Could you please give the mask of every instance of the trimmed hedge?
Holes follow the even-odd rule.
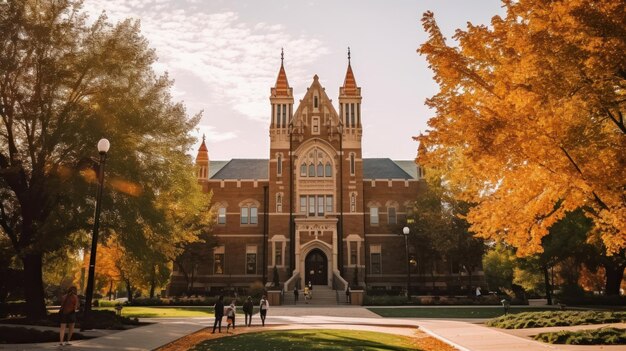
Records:
[[[138,319],[118,316],[112,311],[92,310],[89,319],[91,322],[90,327],[97,329],[101,329],[122,330],[131,325],[135,326],[140,324]],[[6,324],[25,325],[50,326],[57,327],[60,325],[60,318],[58,313],[52,313],[47,316],[47,318],[39,320],[32,320],[25,318],[14,318],[0,319],[0,323]],[[83,320],[82,316],[79,313],[77,320],[76,327],[78,328]]]
[[[526,312],[502,316],[491,320],[487,322],[488,326],[506,329],[517,329],[561,326],[567,326],[591,324],[618,323],[626,321],[626,312],[609,312],[587,311],[556,311],[534,312]]]
[[[541,333],[535,336],[533,339],[552,344],[590,345],[626,345],[626,329],[612,328],[599,328],[601,329],[574,331],[563,331],[547,333]]]
[[[59,342],[59,333],[55,331],[42,331],[30,328],[20,327],[12,327],[0,326],[0,344],[13,344],[30,343],[53,342]],[[74,333],[72,336],[72,340],[86,339],[87,337],[79,333]]]
[[[378,296],[364,295],[364,305],[369,306],[384,306],[407,305],[441,305],[445,306],[462,305],[501,305],[501,298],[494,295],[483,296],[479,298],[460,296],[449,297],[447,296],[413,296],[409,302],[406,296]],[[512,304],[520,304],[514,302]]]

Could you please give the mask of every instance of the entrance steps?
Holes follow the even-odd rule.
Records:
[[[312,294],[311,293],[312,298],[305,301],[304,294],[304,290],[299,290],[299,299],[296,305],[312,305],[321,306],[336,305],[338,304],[337,297],[339,294],[339,303],[345,304],[345,294],[332,289],[325,285],[313,285]],[[283,305],[295,305],[293,290],[288,292],[285,292],[283,300]]]

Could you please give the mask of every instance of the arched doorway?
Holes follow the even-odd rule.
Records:
[[[305,261],[305,283],[311,282],[314,285],[328,285],[328,275],[327,270],[328,268],[326,255],[319,249],[314,249],[307,254]]]

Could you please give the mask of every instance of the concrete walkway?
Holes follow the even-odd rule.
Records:
[[[518,350],[531,351],[557,350],[570,351],[588,351],[593,350],[626,351],[626,346],[592,346],[548,345],[530,339],[523,335],[516,335],[512,332],[487,327],[474,321],[430,319],[413,319],[383,318],[365,308],[349,306],[331,306],[323,307],[301,306],[293,307],[271,306],[265,325],[272,325],[282,329],[315,328],[327,328],[367,330],[412,336],[417,328],[463,351],[514,351]],[[161,318],[142,320],[153,324],[124,331],[115,332],[93,339],[73,342],[71,346],[60,347],[55,343],[8,345],[0,345],[0,350],[126,350],[130,351],[141,350],[152,350],[213,324],[213,318]],[[545,331],[556,328],[535,328],[529,333],[534,334]],[[253,318],[253,325],[260,325],[260,319],[257,313]],[[239,324],[243,324],[243,315],[239,314],[238,319]],[[577,328],[581,327],[559,328],[562,329]],[[586,328],[595,328],[593,325]]]

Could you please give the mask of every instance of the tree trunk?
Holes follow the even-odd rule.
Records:
[[[606,295],[619,295],[621,282],[623,278],[625,267],[624,265],[610,265],[606,264],[608,265],[604,265],[606,277],[605,292]]]
[[[110,280],[110,284],[108,293],[109,301],[113,300],[112,299],[112,296],[113,280]]]
[[[155,273],[156,267],[153,266],[152,269],[152,277],[150,280],[150,298],[153,299],[154,297],[154,291],[156,288],[156,271]]]
[[[26,314],[28,318],[32,320],[42,319],[47,315],[46,310],[42,274],[42,254],[28,254],[23,258],[24,270],[24,290],[26,302]]]
[[[133,302],[133,294],[132,287],[131,283],[129,279],[125,279],[125,281],[126,285],[128,302],[131,303]]]
[[[547,265],[542,265],[542,270],[544,274],[544,282],[548,306],[553,304],[552,299],[551,287],[550,282],[549,270]]]

